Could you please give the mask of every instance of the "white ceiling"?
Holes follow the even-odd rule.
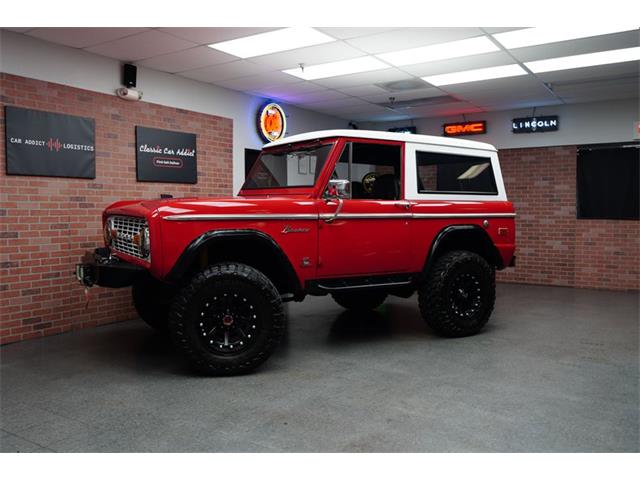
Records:
[[[440,87],[434,87],[422,81],[420,77],[550,58],[639,46],[638,30],[633,31],[508,50],[503,48],[496,52],[420,64],[389,68],[376,71],[308,81],[282,73],[284,69],[296,68],[299,64],[312,65],[493,34],[518,28],[391,28],[341,27],[317,28],[336,40],[329,43],[245,59],[241,59],[207,47],[208,44],[270,31],[278,28],[200,28],[22,28],[10,29],[27,35],[153,69],[292,104],[311,110],[359,121],[377,121],[453,115],[477,112],[638,97],[639,62],[631,62]],[[410,80],[412,89],[390,92],[383,84]],[[389,97],[395,97],[391,107],[379,104],[390,103]]]

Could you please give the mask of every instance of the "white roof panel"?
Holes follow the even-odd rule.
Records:
[[[264,148],[324,138],[337,137],[343,137],[384,140],[413,143],[448,146],[455,147],[481,150],[496,151],[496,148],[491,144],[463,139],[425,135],[401,133],[364,130],[337,129],[335,130],[328,130],[309,132],[295,135],[264,145]]]

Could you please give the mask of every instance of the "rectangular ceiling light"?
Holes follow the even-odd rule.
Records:
[[[422,77],[423,80],[435,86],[447,85],[474,82],[477,81],[525,75],[528,73],[522,67],[516,64],[512,64],[496,67],[484,68],[431,76]]]
[[[538,45],[590,37],[627,31],[637,29],[637,26],[621,27],[604,27],[599,27],[572,28],[548,27],[540,27],[530,28],[493,34],[493,37],[505,47],[512,49],[523,47]]]
[[[401,66],[422,63],[439,60],[455,58],[473,55],[490,52],[498,51],[500,48],[485,36],[481,36],[462,40],[391,52],[377,55],[377,57],[395,66]]]
[[[339,76],[391,68],[386,64],[376,58],[369,56],[359,58],[308,66],[285,70],[283,72],[305,80],[311,80]]]
[[[640,60],[640,47],[634,47],[623,49],[606,51],[541,60],[538,61],[526,62],[525,66],[535,73],[539,73],[553,71],[579,68]]]
[[[248,58],[315,45],[336,41],[335,39],[319,31],[309,27],[291,27],[254,35],[208,45],[211,48],[242,58]]]

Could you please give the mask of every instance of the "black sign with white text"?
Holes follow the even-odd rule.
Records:
[[[136,126],[136,168],[138,181],[181,183],[197,183],[196,134],[179,132]]]
[[[7,175],[22,175],[84,178],[95,179],[95,124],[94,119],[7,106],[5,110],[6,168]]]
[[[512,133],[529,133],[544,132],[557,131],[559,128],[559,119],[557,115],[555,116],[542,116],[532,117],[516,118],[512,120]]]

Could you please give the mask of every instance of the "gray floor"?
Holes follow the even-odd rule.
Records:
[[[414,299],[392,299],[368,318],[352,317],[327,298],[312,298],[289,307],[290,329],[286,342],[262,369],[253,375],[231,378],[209,378],[192,375],[164,340],[140,322],[129,322],[6,346],[1,349],[1,451],[15,451],[443,451],[639,451],[638,294],[513,285],[499,285],[497,309],[487,329],[478,336],[455,340],[438,338],[423,326]]]

